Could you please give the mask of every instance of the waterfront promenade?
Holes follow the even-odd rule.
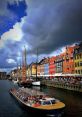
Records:
[[[52,87],[60,88],[74,91],[82,92],[82,84],[78,82],[74,83],[61,81],[56,81],[53,79],[51,80],[43,80],[42,79],[41,84],[44,85]]]

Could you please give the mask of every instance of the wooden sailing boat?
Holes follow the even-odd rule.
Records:
[[[37,71],[38,59],[38,48],[37,50],[37,54],[36,67],[36,80],[32,82],[32,85],[36,86],[40,86],[41,82],[40,84],[40,80],[38,80],[37,75]]]
[[[27,51],[26,53],[26,47],[23,52],[22,61],[22,80],[20,84],[26,87],[30,87],[32,85],[32,81],[29,79],[27,79],[27,75],[26,71],[27,67],[26,59],[26,55]]]

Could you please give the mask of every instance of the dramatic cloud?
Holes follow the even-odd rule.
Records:
[[[39,58],[42,59],[45,55],[46,57],[50,56],[53,56],[64,51],[64,46],[72,44],[78,42],[82,41],[82,1],[80,0],[2,0],[0,3],[0,50],[0,68],[6,69],[7,68],[9,69],[17,66],[17,62],[20,64],[22,60],[22,53],[24,49],[24,45],[27,49],[27,62],[28,64],[32,62],[32,61],[36,61],[36,51],[38,47]]]
[[[4,68],[2,69],[8,68],[8,69],[16,66],[18,64],[14,63],[17,62],[19,55],[18,53],[21,51],[21,48],[23,44],[23,42],[21,42],[21,39],[23,35],[21,27],[22,27],[24,21],[23,21],[25,16],[27,15],[26,11],[27,7],[25,0],[2,0],[0,3],[0,38],[1,36],[0,41],[0,68]],[[9,60],[14,60],[12,61]]]
[[[56,50],[61,47],[66,46],[66,45],[81,41],[82,39],[82,26],[81,28],[82,22],[81,23],[82,15],[82,1],[80,0],[45,0],[27,0],[28,6],[28,15],[24,25],[23,24],[24,37],[31,46],[32,44],[33,50],[32,50],[34,54],[34,52],[38,47],[39,49],[39,53],[42,54],[48,54]]]
[[[14,25],[13,28],[6,32],[1,36],[0,44],[0,48],[5,47],[6,44],[9,44],[7,45],[12,47],[14,44],[19,42],[20,43],[23,36],[23,33],[21,28],[24,22],[24,18],[26,17],[22,18],[20,24],[19,22]],[[15,48],[15,47],[14,46],[14,48]]]

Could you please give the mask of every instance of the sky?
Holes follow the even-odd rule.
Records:
[[[67,45],[71,45],[75,43],[78,43],[82,41],[82,0],[1,0],[0,3],[0,71],[2,70],[6,70],[6,71],[10,70],[14,68],[19,64],[19,66],[22,62],[22,54],[25,47],[27,50],[27,64],[29,64],[36,61],[36,52],[38,48],[38,52],[39,58],[40,59],[44,57],[54,56],[61,53]]]

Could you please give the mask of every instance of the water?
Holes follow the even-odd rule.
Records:
[[[41,87],[43,88],[39,88],[37,89],[45,92],[52,96],[53,96],[59,99],[65,103],[66,104],[65,115],[64,113],[63,117],[82,117],[82,93],[75,92],[66,90],[59,89],[55,88],[47,87]],[[17,87],[19,86],[15,85],[10,81],[4,80],[5,81],[1,80],[0,81],[0,117],[31,117],[31,115],[30,115],[22,108],[20,106],[16,101],[9,93],[9,89],[13,87]],[[36,117],[36,115],[33,116]]]

